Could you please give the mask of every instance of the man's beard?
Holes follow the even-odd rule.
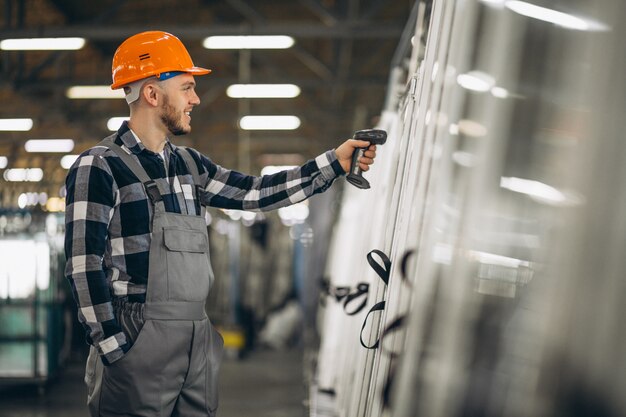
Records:
[[[162,108],[161,120],[172,134],[176,136],[184,135],[188,133],[190,129],[185,130],[185,128],[183,127],[179,113],[169,104],[169,100],[167,96],[165,96]]]

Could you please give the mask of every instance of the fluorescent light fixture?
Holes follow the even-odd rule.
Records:
[[[505,2],[505,7],[518,14],[528,17],[548,22],[569,29],[585,31],[604,31],[610,29],[607,25],[592,20],[579,17],[570,14],[539,6],[524,1],[510,0]]]
[[[120,127],[123,122],[129,120],[129,117],[111,117],[107,122],[107,128],[111,131],[117,131]]]
[[[483,125],[473,120],[467,119],[463,119],[458,122],[458,129],[461,134],[472,137],[483,137],[487,135],[487,128]]]
[[[453,256],[454,254],[452,245],[444,243],[438,243],[433,247],[432,254],[432,258],[433,262],[446,265],[452,265]]]
[[[5,50],[78,50],[84,47],[86,39],[77,37],[68,37],[66,38],[31,38],[11,39],[7,39],[0,41],[0,49]]]
[[[53,197],[49,198],[46,204],[46,210],[49,212],[60,212],[65,211],[65,200],[62,198],[56,197]]]
[[[27,195],[23,193],[18,197],[18,206],[20,209],[24,209],[27,205]]]
[[[87,85],[85,86],[75,86],[71,87],[66,90],[66,97],[72,99],[117,99],[126,98],[123,89],[112,90],[110,86],[102,85]]]
[[[13,118],[9,119],[0,119],[0,131],[28,131],[32,129],[33,125],[33,120],[29,118]]]
[[[502,177],[500,181],[500,186],[505,189],[535,197],[541,200],[556,203],[564,203],[566,200],[564,193],[553,187],[538,181],[513,177]]]
[[[496,86],[495,86],[491,88],[491,93],[494,97],[501,98],[507,98],[509,95],[509,91],[504,88]]]
[[[287,226],[291,226],[295,224],[299,224],[303,223],[308,218],[309,214],[309,209],[306,201],[302,202],[278,209],[278,215],[282,223]]]
[[[271,175],[285,170],[289,170],[297,167],[297,165],[285,165],[279,166],[273,165],[270,165],[263,167],[261,171],[261,175]]]
[[[459,134],[459,125],[455,123],[451,123],[449,126],[449,132],[450,134],[455,136]]]
[[[6,181],[13,182],[40,182],[43,178],[43,170],[39,168],[17,168],[13,169],[9,169],[4,172],[3,176]]]
[[[221,210],[232,220],[234,221],[238,221],[242,216],[242,211],[238,210],[230,209],[225,209]]]
[[[48,195],[44,192],[39,193],[35,192],[29,192],[27,193],[22,193],[18,198],[18,206],[23,209],[28,206],[35,206],[38,204],[42,206],[45,206],[48,200]]]
[[[493,265],[512,268],[518,268],[521,266],[530,267],[530,262],[528,261],[496,254],[486,252],[478,251],[469,251],[468,254],[470,258],[476,261],[484,264]]]
[[[232,98],[293,98],[298,96],[301,91],[297,85],[291,84],[233,84],[227,88],[226,94]]]
[[[475,166],[476,157],[473,153],[465,151],[456,151],[452,153],[452,160],[461,166],[470,168]]]
[[[478,0],[480,1],[488,6],[496,8],[501,8],[504,6],[505,0]]]
[[[295,42],[293,38],[289,36],[280,35],[260,36],[213,36],[205,38],[202,45],[207,49],[286,49],[291,47]]]
[[[434,82],[438,73],[439,68],[439,64],[440,63],[436,62],[433,64],[431,76],[431,81]]]
[[[0,169],[5,169],[8,164],[8,158],[4,156],[0,156]]]
[[[63,169],[69,169],[74,163],[78,157],[80,155],[66,155],[61,158],[61,159],[60,163]]]
[[[300,125],[300,119],[295,116],[289,115],[287,116],[245,116],[240,119],[240,127],[244,130],[296,130]]]
[[[25,142],[25,150],[28,152],[53,152],[66,153],[72,151],[74,147],[74,141],[71,139],[32,139]]]
[[[495,80],[492,76],[481,71],[470,71],[469,73],[463,74],[458,75],[457,80],[458,84],[464,88],[470,90],[478,92],[486,92],[490,90],[495,84]]]

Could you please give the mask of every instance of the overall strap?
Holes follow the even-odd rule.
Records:
[[[186,163],[187,167],[193,178],[195,186],[195,191],[199,206],[201,215],[204,216],[206,209],[204,205],[202,205],[202,201],[201,197],[205,192],[204,188],[199,184],[201,184],[201,180],[197,165],[194,159],[191,154],[192,151],[188,148],[184,146],[177,146],[177,148],[182,150],[179,154],[183,159]]]
[[[198,187],[201,182],[199,172],[195,161],[191,155],[191,151],[187,147],[183,146],[177,146],[177,148],[181,149],[185,152],[181,152],[180,154],[183,158],[188,168],[194,179],[194,182]]]
[[[103,146],[108,148],[116,154],[142,183],[150,200],[155,207],[159,206],[163,206],[163,200],[161,194],[158,189],[156,182],[149,177],[144,168],[121,147],[113,142],[114,138],[117,135],[114,134],[101,141],[97,146]],[[164,210],[164,206],[160,208]]]

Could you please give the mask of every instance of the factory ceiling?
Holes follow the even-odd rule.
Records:
[[[23,147],[26,140],[36,138],[71,138],[76,142],[72,154],[80,153],[110,134],[105,122],[111,117],[129,115],[124,99],[68,99],[65,94],[69,87],[79,85],[108,85],[111,81],[111,60],[116,48],[126,37],[143,30],[165,30],[178,36],[187,47],[196,65],[213,69],[212,75],[196,78],[201,103],[194,111],[193,132],[186,137],[176,138],[175,142],[195,147],[221,165],[257,174],[266,163],[282,164],[302,161],[338,144],[356,128],[372,127],[383,106],[391,61],[414,1],[356,0],[184,0],[4,0],[0,15],[0,39],[34,37],[84,37],[86,46],[76,51],[0,51],[0,118],[33,118],[33,129],[25,132],[0,131],[0,155],[8,158],[7,168],[43,168],[45,178],[38,183],[0,181],[2,207],[15,205],[17,193],[31,190],[53,194],[62,186],[66,172],[60,165],[61,154],[27,153]],[[201,43],[209,35],[260,35],[290,35],[296,40],[293,47],[281,50],[208,50]],[[242,82],[257,83],[293,83],[301,88],[300,96],[289,99],[232,99],[224,93],[229,85]],[[247,115],[297,115],[301,120],[300,128],[290,131],[241,131],[238,126],[239,117]]]

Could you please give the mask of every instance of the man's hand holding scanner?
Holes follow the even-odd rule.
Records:
[[[376,152],[377,146],[369,142],[369,141],[353,139],[348,139],[335,150],[336,155],[339,162],[346,173],[350,172],[351,160],[354,151],[360,148],[367,148],[362,157],[359,158],[359,166],[362,171],[369,171],[369,165],[372,165],[376,156]]]
[[[347,141],[336,151],[338,160],[344,170],[348,174],[346,178],[348,182],[360,189],[369,189],[371,184],[362,176],[362,172],[369,170],[369,165],[373,164],[374,159],[376,155],[376,145],[382,145],[386,142],[387,134],[384,130],[376,129],[357,130],[352,139]],[[344,158],[344,149],[341,150],[342,154],[340,157],[338,151],[345,145],[350,148],[345,150],[352,153],[346,160]]]

